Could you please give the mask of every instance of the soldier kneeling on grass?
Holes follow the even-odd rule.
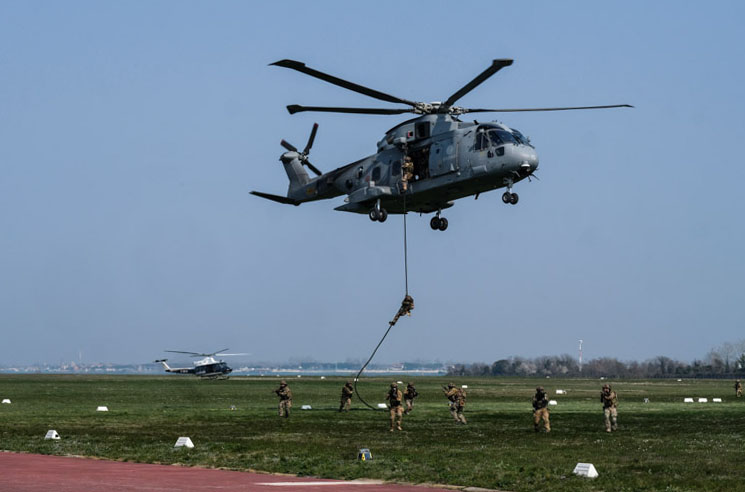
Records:
[[[290,414],[290,410],[292,405],[292,393],[286,381],[282,380],[278,389],[273,391],[280,397],[279,404],[279,416],[282,417],[289,418]]]
[[[539,432],[541,419],[543,420],[546,432],[550,432],[550,422],[549,417],[548,402],[544,388],[540,386],[536,388],[536,391],[532,403],[534,410],[534,428],[535,432]]]
[[[609,384],[604,384],[602,388],[600,399],[603,404],[603,408],[605,425],[605,430],[609,433],[617,430],[617,408],[618,402],[616,393],[611,388]]]

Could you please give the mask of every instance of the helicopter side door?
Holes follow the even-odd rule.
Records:
[[[449,135],[435,141],[431,144],[429,158],[429,169],[431,177],[442,175],[447,173],[454,172],[459,170],[457,142]]]

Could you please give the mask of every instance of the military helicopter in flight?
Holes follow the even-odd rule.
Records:
[[[467,108],[456,106],[455,102],[471,91],[502,68],[512,65],[513,59],[495,59],[488,68],[442,102],[418,102],[397,97],[315,70],[298,61],[284,59],[270,65],[288,68],[355,92],[380,100],[410,106],[405,108],[373,108],[302,106],[295,104],[286,107],[290,114],[309,111],[360,114],[393,115],[411,113],[420,115],[392,127],[378,143],[376,153],[323,174],[308,159],[319,125],[314,124],[305,148],[301,151],[283,139],[280,143],[287,151],[279,157],[290,181],[286,197],[252,190],[254,195],[281,203],[294,205],[346,195],[343,203],[334,210],[367,214],[372,221],[384,222],[389,214],[401,214],[406,212],[435,213],[430,222],[432,230],[446,230],[449,222],[440,213],[453,205],[455,200],[501,188],[506,188],[501,200],[506,204],[517,205],[519,197],[512,189],[516,183],[535,176],[539,160],[531,141],[516,129],[497,122],[464,122],[458,117],[467,113],[548,111],[634,107],[627,104],[592,106],[501,109]],[[414,163],[410,174],[401,169],[406,157]],[[318,176],[310,179],[304,166]]]
[[[202,359],[194,362],[194,367],[178,368],[172,368],[167,363],[167,359],[160,359],[153,362],[162,364],[166,372],[182,374],[192,374],[201,378],[212,379],[222,378],[227,379],[232,370],[224,361],[215,359],[215,356],[227,356],[248,355],[246,354],[232,354],[224,353],[228,348],[211,353],[201,353],[182,351],[167,350],[164,352],[187,354],[192,357],[205,357]]]

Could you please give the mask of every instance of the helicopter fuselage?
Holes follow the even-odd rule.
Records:
[[[374,208],[384,208],[390,213],[402,213],[406,210],[423,213],[438,212],[453,205],[453,200],[512,185],[531,175],[538,167],[537,153],[527,138],[517,131],[497,122],[463,122],[448,114],[429,114],[406,121],[392,128],[377,144],[379,152],[310,180],[299,161],[297,152],[287,152],[280,157],[291,180],[287,196],[296,204],[332,198],[346,194],[345,203],[335,210],[367,214]],[[412,158],[414,166],[413,177],[403,191],[401,165],[405,156]]]

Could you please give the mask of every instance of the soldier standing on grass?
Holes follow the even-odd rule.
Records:
[[[342,389],[340,406],[339,408],[339,412],[348,412],[351,406],[351,401],[354,391],[352,381],[347,381]]]
[[[742,397],[743,391],[741,381],[738,379],[735,384],[736,397]]]
[[[386,396],[386,400],[388,400],[390,411],[390,432],[394,432],[394,424],[400,432],[402,429],[401,425],[403,412],[402,401],[403,397],[402,393],[398,388],[396,382],[390,384],[390,389]]]
[[[603,404],[603,408],[605,425],[605,430],[609,433],[617,430],[617,408],[618,402],[616,393],[611,388],[609,384],[604,384],[602,388],[600,399]]]
[[[413,409],[413,400],[419,395],[414,386],[413,383],[409,382],[403,396],[406,406],[404,413],[408,415]]]
[[[282,417],[289,418],[290,414],[290,410],[292,405],[292,393],[285,380],[282,380],[278,389],[274,391],[278,396],[280,398],[279,403],[279,416]]]
[[[541,419],[542,419],[547,433],[550,432],[550,422],[549,417],[548,402],[544,388],[540,386],[536,388],[536,391],[532,403],[534,410],[534,428],[535,432],[539,432]]]
[[[463,410],[466,402],[466,394],[464,390],[457,388],[453,383],[449,383],[446,387],[442,387],[449,401],[451,415],[457,423],[467,424],[466,418],[463,414]]]

